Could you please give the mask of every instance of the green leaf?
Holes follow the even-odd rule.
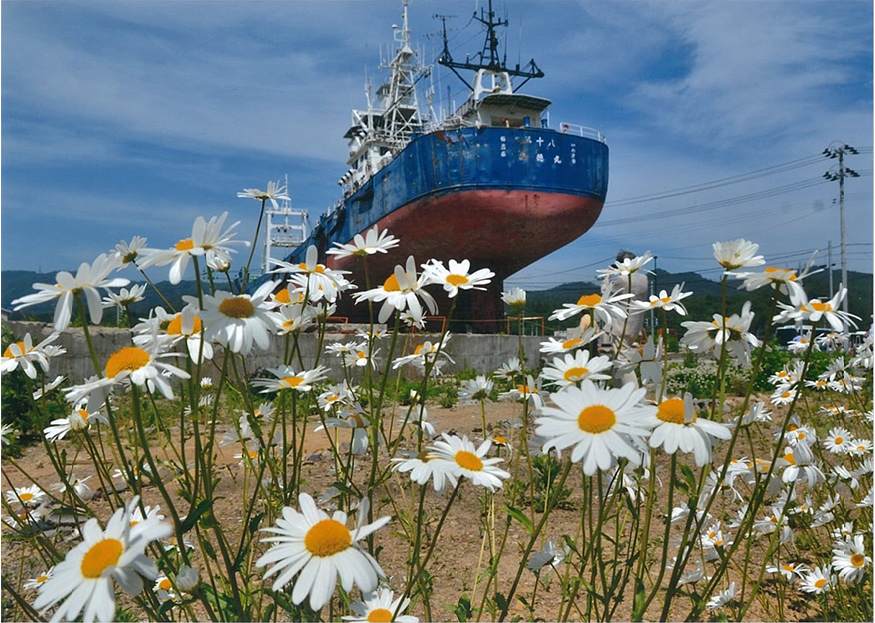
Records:
[[[182,523],[181,530],[183,534],[191,530],[195,525],[202,515],[211,509],[213,502],[212,500],[203,500],[186,518]]]
[[[518,521],[530,536],[534,533],[534,528],[532,522],[521,510],[506,504],[505,506],[507,511],[510,516]]]

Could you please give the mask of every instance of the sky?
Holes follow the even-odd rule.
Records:
[[[138,234],[153,247],[168,247],[189,235],[195,218],[229,212],[245,240],[254,234],[259,204],[236,193],[288,176],[292,207],[308,209],[312,222],[341,196],[337,180],[346,170],[346,132],[352,108],[365,108],[365,76],[379,84],[381,55],[387,57],[394,24],[400,24],[401,1],[308,1],[214,2],[4,0],[0,5],[2,171],[0,175],[0,264],[4,270],[70,270]],[[872,271],[873,231],[873,4],[870,0],[820,1],[520,1],[495,3],[499,14],[509,19],[505,42],[509,64],[534,58],[546,75],[525,85],[521,91],[551,99],[550,120],[591,126],[605,134],[611,152],[608,198],[598,223],[579,239],[509,278],[505,285],[537,290],[576,280],[589,280],[623,248],[657,255],[657,268],[720,276],[710,248],[713,242],[743,238],[757,242],[770,265],[798,267],[817,249],[824,264],[830,243],[838,266],[840,234],[839,183],[822,178],[837,162],[821,155],[828,146],[850,145],[858,151],[844,162],[861,176],[844,180],[849,269]],[[423,62],[434,63],[441,49],[439,15],[447,15],[451,52],[458,61],[482,48],[482,32],[471,15],[486,2],[413,0],[409,9],[412,38]],[[465,99],[464,85],[444,68],[436,68],[434,83],[437,94],[450,93],[457,106]]]

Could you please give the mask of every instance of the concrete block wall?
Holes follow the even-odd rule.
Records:
[[[466,367],[483,374],[491,373],[509,359],[519,354],[518,336],[471,334],[453,334],[446,349],[454,361],[443,368],[446,374],[453,374]],[[83,330],[79,328],[68,328],[54,343],[65,348],[68,353],[51,361],[50,380],[59,374],[66,376],[70,382],[76,384],[93,375],[94,371]],[[104,365],[110,355],[125,346],[131,345],[131,331],[124,329],[101,327],[89,327],[100,365]],[[281,362],[284,346],[284,338],[273,336],[270,349],[266,351],[254,349],[246,358],[248,371],[277,367]],[[53,326],[45,323],[6,320],[5,324],[19,340],[29,331],[36,345],[53,332]],[[428,340],[434,342],[440,335],[423,333],[414,335],[400,334],[395,357],[413,353],[417,346]],[[305,367],[310,368],[314,366],[317,341],[316,333],[305,333],[298,339]],[[541,364],[540,342],[546,338],[523,335],[523,347],[530,368]],[[335,342],[344,343],[358,341],[353,327],[347,325],[325,335],[324,346]],[[323,353],[320,363],[332,368],[332,377],[337,380],[341,379],[341,368],[337,357],[328,353]],[[205,373],[217,380],[221,366],[222,348],[217,348],[213,366],[205,366]],[[392,339],[386,336],[379,345],[378,364],[383,365]],[[417,375],[411,366],[404,373],[411,377]],[[180,344],[177,350],[184,353],[184,345]]]

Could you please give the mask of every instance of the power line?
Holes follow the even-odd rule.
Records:
[[[829,181],[821,178],[817,178],[809,180],[786,185],[735,197],[692,206],[615,219],[604,221],[597,221],[594,227],[603,227],[631,223],[636,223],[641,221],[672,216],[678,216],[717,209],[746,202],[753,201],[824,184]]]
[[[821,162],[821,155],[796,160],[738,175],[668,191],[637,196],[605,203],[611,206],[629,205],[679,196],[752,180]]]

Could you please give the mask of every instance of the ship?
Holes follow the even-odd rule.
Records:
[[[372,97],[367,89],[368,108],[352,111],[352,123],[344,136],[349,144],[348,169],[339,180],[343,197],[317,220],[305,241],[284,258],[284,262],[303,263],[308,247],[316,245],[321,262],[332,268],[350,271],[354,283],[365,284],[360,257],[339,259],[325,252],[337,243],[346,244],[375,225],[400,239],[400,245],[390,253],[369,256],[368,271],[372,280],[380,282],[411,254],[420,263],[431,260],[470,259],[472,269],[488,268],[496,274],[487,290],[466,292],[459,300],[454,316],[468,321],[467,329],[494,330],[505,309],[501,297],[504,280],[537,260],[571,242],[591,228],[602,210],[608,186],[608,146],[602,132],[572,122],[549,127],[549,99],[520,92],[520,87],[544,74],[534,61],[509,68],[499,51],[499,30],[509,22],[496,17],[491,1],[472,17],[485,29],[485,43],[477,55],[458,62],[450,54],[445,17],[443,21],[443,49],[437,62],[448,69],[465,84],[469,93],[463,104],[439,120],[421,110],[417,92],[431,71],[411,48],[407,1],[403,2],[401,26],[394,26],[394,54],[387,66],[389,76]],[[348,302],[337,314],[355,317],[363,312]]]

